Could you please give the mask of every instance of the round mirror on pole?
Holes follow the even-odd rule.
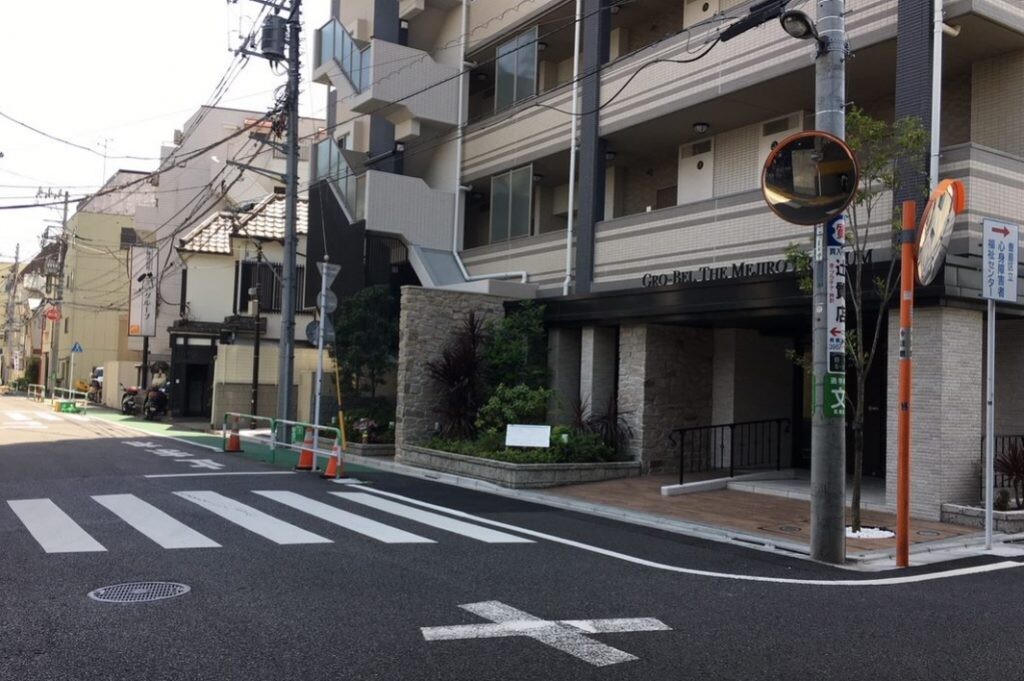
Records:
[[[859,175],[856,160],[852,151],[842,140],[830,134],[818,131],[808,131],[793,135],[780,142],[769,156],[762,171],[762,192],[768,205],[774,213],[787,222],[800,225],[813,225],[826,223],[842,214],[853,200],[858,186]]]
[[[944,261],[957,215],[964,211],[966,203],[966,192],[964,184],[960,180],[941,180],[933,191],[923,213],[918,235],[917,270],[917,277],[920,284],[926,286],[934,280]]]

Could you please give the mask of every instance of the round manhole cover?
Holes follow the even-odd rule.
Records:
[[[169,582],[133,582],[102,587],[87,594],[91,599],[102,602],[115,603],[133,603],[154,601],[182,596],[190,591],[190,587],[184,584]]]

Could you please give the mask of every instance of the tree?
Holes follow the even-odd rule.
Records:
[[[371,397],[376,397],[376,388],[384,382],[384,376],[394,366],[398,339],[398,325],[394,299],[386,287],[367,287],[339,304],[339,314],[336,323],[336,350],[346,384],[353,384],[358,393],[368,392]]]
[[[905,160],[921,179],[922,194],[927,188],[923,165],[928,136],[918,118],[906,118],[890,123],[873,118],[855,105],[848,110],[846,121],[846,141],[856,155],[860,172],[860,182],[850,208],[847,235],[847,301],[853,312],[853,329],[847,329],[846,343],[847,369],[854,372],[853,391],[846,394],[854,446],[853,485],[851,504],[853,531],[861,529],[861,503],[864,443],[865,397],[867,378],[876,360],[879,341],[889,306],[900,287],[900,251],[897,238],[901,228],[900,207],[891,198],[901,189],[897,164]],[[792,244],[786,249],[786,257],[802,275],[800,284],[803,291],[809,292],[811,259],[805,248]],[[890,256],[887,266],[866,283],[873,250],[890,248]],[[870,312],[865,306],[865,296],[867,289],[873,293],[877,308]]]

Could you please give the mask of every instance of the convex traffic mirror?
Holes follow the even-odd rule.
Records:
[[[830,134],[818,131],[809,131],[796,134],[785,139],[769,155],[762,173],[762,193],[772,211],[785,221],[800,225],[823,224],[842,214],[854,198],[859,178],[857,164],[852,151],[842,140]]]
[[[933,281],[944,261],[957,215],[964,211],[966,204],[966,191],[962,181],[946,179],[940,182],[933,191],[923,214],[918,236],[917,275],[920,284],[926,286]]]

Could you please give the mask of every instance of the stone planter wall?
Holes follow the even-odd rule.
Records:
[[[984,528],[985,520],[985,513],[983,508],[949,503],[941,505],[941,521],[971,527]],[[1024,532],[1024,510],[1012,510],[1010,511],[993,511],[993,517],[994,531],[1012,534]]]
[[[396,461],[413,466],[483,480],[511,488],[539,488],[638,476],[642,470],[640,462],[561,463],[555,464],[516,464],[480,458],[403,444],[397,451]]]
[[[359,456],[370,457],[393,457],[395,454],[395,446],[393,443],[379,444],[369,443],[365,444],[360,442],[349,441],[347,444],[349,453]]]

